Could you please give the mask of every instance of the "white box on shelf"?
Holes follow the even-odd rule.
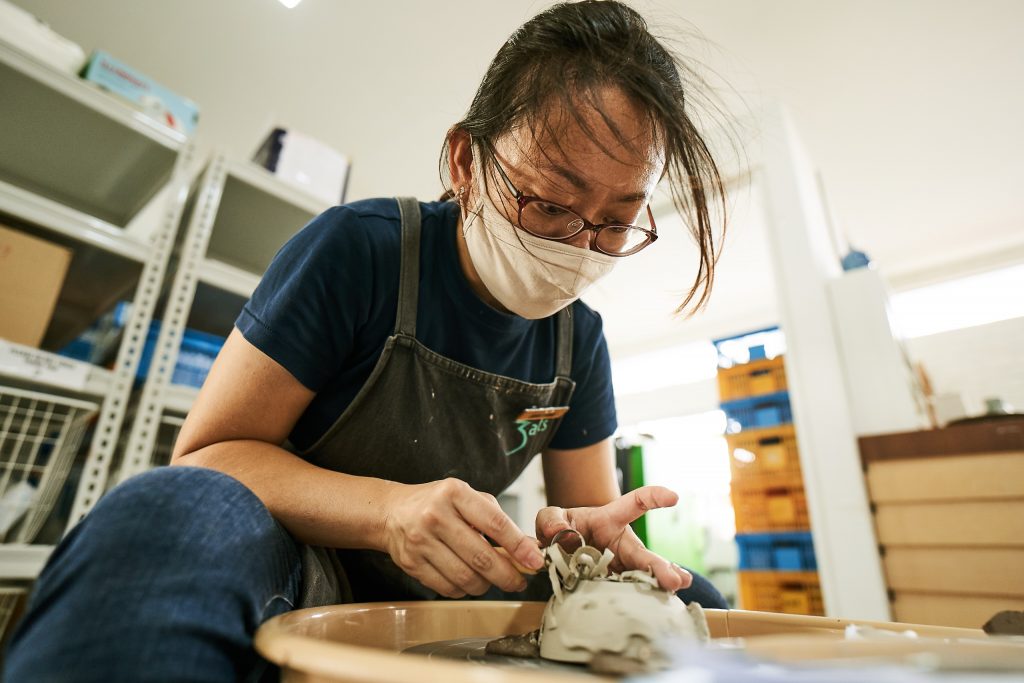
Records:
[[[254,161],[287,182],[333,205],[343,203],[349,168],[347,157],[320,141],[296,131],[276,127],[268,136],[254,157]]]

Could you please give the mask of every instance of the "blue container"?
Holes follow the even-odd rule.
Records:
[[[791,532],[737,535],[736,540],[739,547],[739,570],[769,570],[808,571],[817,569],[811,533],[807,532]]]
[[[781,330],[776,326],[752,331],[729,337],[712,340],[717,353],[719,368],[726,368],[766,359],[770,350],[772,358],[785,352],[784,336]]]
[[[740,399],[721,403],[721,409],[726,413],[727,421],[727,433],[735,433],[750,429],[772,427],[792,422],[792,414],[787,391]]]
[[[186,329],[184,333],[175,367],[171,379],[171,384],[201,387],[216,357],[225,341],[224,337]],[[137,379],[144,380],[147,376],[160,327],[158,322],[154,320],[149,330],[137,373]]]

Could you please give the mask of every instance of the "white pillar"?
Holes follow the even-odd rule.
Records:
[[[759,124],[760,138],[749,152],[755,168],[754,184],[763,192],[769,243],[777,286],[781,323],[787,342],[786,370],[826,611],[830,616],[875,620],[890,619],[889,605],[860,462],[838,333],[833,322],[828,291],[830,282],[842,273],[830,239],[825,207],[817,186],[814,169],[786,113],[778,106],[766,110]]]

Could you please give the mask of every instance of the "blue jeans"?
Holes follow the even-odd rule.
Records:
[[[59,545],[39,578],[26,613],[13,636],[6,655],[4,678],[9,683],[59,681],[209,681],[256,680],[265,672],[266,664],[252,649],[252,636],[263,621],[293,608],[300,594],[301,564],[298,544],[246,487],[226,474],[199,468],[160,468],[138,476],[113,489]],[[704,578],[695,576],[694,586],[679,595],[708,607],[726,607],[721,595]]]

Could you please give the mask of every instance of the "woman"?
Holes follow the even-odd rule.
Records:
[[[678,67],[633,10],[612,1],[557,5],[513,33],[489,68],[465,119],[449,129],[442,155],[443,180],[453,201],[367,200],[327,211],[284,246],[236,323],[179,435],[171,467],[147,473],[110,492],[53,554],[8,656],[8,680],[42,680],[72,663],[88,678],[133,679],[143,671],[178,679],[224,680],[258,672],[251,636],[262,620],[291,608],[347,601],[453,598],[520,592],[543,599],[543,580],[529,585],[492,543],[529,568],[543,565],[540,550],[559,530],[574,526],[594,545],[615,550],[619,569],[651,567],[662,587],[713,608],[725,603],[708,583],[645,549],[628,525],[645,511],[677,503],[671,490],[651,486],[619,497],[611,436],[616,427],[608,358],[599,316],[578,300],[585,288],[658,238],[649,202],[657,182],[666,177],[703,253],[686,303],[707,297],[715,257],[707,202],[723,194],[715,165],[689,119]],[[542,454],[549,505],[538,514],[535,540],[516,527],[493,498],[514,480],[537,452]]]

